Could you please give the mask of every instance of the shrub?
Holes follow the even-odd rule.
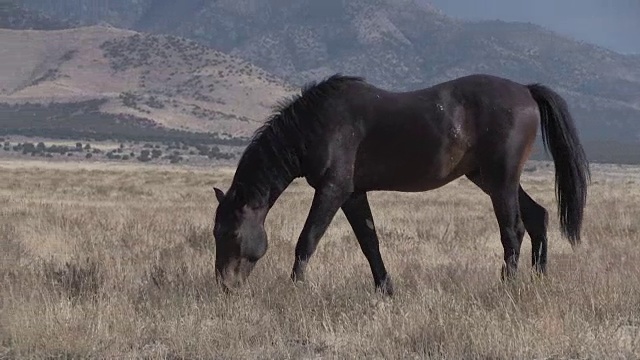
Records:
[[[25,142],[22,147],[22,151],[24,155],[25,154],[36,151],[36,147],[34,144],[27,142]]]
[[[148,150],[142,150],[140,155],[137,159],[142,162],[147,162],[151,160],[150,153],[150,151]]]
[[[170,157],[170,162],[171,164],[175,164],[179,162],[183,159],[181,156],[174,155]]]

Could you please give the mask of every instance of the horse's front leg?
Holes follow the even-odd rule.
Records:
[[[295,281],[304,281],[304,274],[308,261],[315,251],[320,240],[337,212],[345,201],[349,198],[351,191],[348,186],[342,186],[332,183],[330,183],[316,189],[309,213],[296,245],[295,252],[295,259],[291,275],[291,279]]]
[[[343,211],[353,230],[360,245],[361,249],[369,263],[372,273],[376,289],[384,294],[389,296],[393,295],[393,286],[391,278],[387,272],[379,248],[379,242],[366,192],[354,192],[346,202],[342,206]]]

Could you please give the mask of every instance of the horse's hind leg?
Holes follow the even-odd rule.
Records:
[[[494,211],[499,227],[501,242],[503,246],[504,254],[504,264],[502,268],[501,275],[501,279],[512,278],[517,271],[517,269],[522,241],[524,236],[525,230],[523,222],[521,218],[518,200],[518,191],[519,185],[517,181],[504,181],[500,180],[503,176],[493,176],[486,174],[482,177],[479,172],[466,175],[467,177],[489,195],[491,199]]]
[[[356,236],[362,251],[369,263],[372,273],[376,289],[386,295],[393,296],[393,287],[391,279],[387,272],[380,253],[379,247],[379,243],[372,215],[366,193],[362,192],[357,192],[352,194],[348,200],[342,205],[342,209]]]
[[[536,273],[540,275],[544,275],[546,271],[547,255],[547,238],[548,216],[547,210],[532,199],[520,186],[518,191],[520,208],[524,225],[531,238],[532,248],[532,265]]]

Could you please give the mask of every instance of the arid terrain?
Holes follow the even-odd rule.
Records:
[[[164,127],[191,131],[224,133],[233,136],[248,136],[264,119],[278,100],[294,93],[293,88],[271,74],[243,60],[200,45],[193,41],[173,36],[141,34],[133,31],[100,26],[44,31],[0,29],[0,38],[2,42],[0,73],[0,104],[12,104],[19,110],[26,103],[47,105],[51,103],[74,105],[80,102],[101,101],[94,111],[113,116],[129,116],[148,120]],[[7,114],[7,119],[2,119],[2,125],[7,126],[6,122],[17,115]],[[53,121],[63,122],[60,116]],[[34,119],[24,119],[24,124]]]
[[[255,65],[297,86],[309,81],[316,81],[336,72],[363,76],[373,83],[392,90],[404,91],[428,86],[468,74],[482,72],[506,77],[521,82],[541,82],[555,89],[566,98],[578,120],[578,126],[584,138],[592,141],[640,142],[640,57],[621,54],[596,45],[564,36],[534,24],[500,21],[467,21],[450,17],[428,0],[273,0],[226,0],[212,1],[190,0],[118,0],[88,2],[80,6],[77,0],[21,0],[20,4],[30,10],[36,10],[56,20],[70,20],[86,25],[96,25],[105,22],[119,28],[189,39]],[[33,21],[32,26],[39,28],[50,26],[49,21]],[[586,149],[589,153],[600,154],[597,150]]]
[[[48,358],[241,359],[640,359],[640,166],[604,165],[595,162],[640,164],[640,56],[622,54],[556,34],[533,24],[487,21],[473,22],[450,18],[425,0],[282,1],[118,0],[79,3],[75,0],[0,1],[0,355],[0,359]],[[252,133],[267,118],[273,106],[299,91],[299,86],[337,72],[366,77],[371,83],[395,91],[411,90],[472,73],[491,73],[522,82],[542,82],[566,97],[592,164],[593,181],[589,193],[581,245],[573,251],[558,229],[552,163],[532,161],[525,166],[522,183],[527,191],[550,211],[549,276],[540,281],[530,277],[531,244],[525,235],[518,280],[506,286],[499,281],[502,252],[497,223],[488,197],[463,177],[435,191],[420,193],[373,192],[369,196],[385,262],[397,290],[392,299],[375,293],[370,269],[342,212],[338,213],[309,265],[306,283],[294,285],[289,279],[295,244],[308,212],[313,192],[304,180],[296,180],[276,203],[266,220],[270,248],[240,293],[226,294],[215,284],[213,220],[217,204],[212,186],[228,189],[238,157]],[[538,145],[531,157],[545,159]]]
[[[524,187],[551,212],[549,278],[539,283],[529,278],[530,242],[526,235],[518,280],[511,288],[498,282],[502,253],[495,218],[488,198],[464,178],[426,194],[372,193],[370,198],[384,258],[396,284],[396,296],[387,300],[374,292],[369,268],[342,213],[337,214],[310,265],[307,283],[295,287],[288,279],[294,245],[310,205],[312,190],[304,181],[296,181],[277,202],[266,221],[270,247],[240,294],[224,295],[214,282],[213,264],[215,249],[211,229],[216,204],[212,186],[228,189],[233,167],[199,167],[182,164],[157,166],[135,162],[104,163],[0,160],[2,179],[0,193],[0,358],[202,358],[239,359],[306,358],[590,359],[638,359],[640,353],[640,168],[594,165],[583,234],[583,244],[575,252],[559,235],[554,197],[552,164],[531,162],[523,176]]]

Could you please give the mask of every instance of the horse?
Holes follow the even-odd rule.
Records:
[[[341,208],[370,266],[376,291],[392,296],[394,287],[379,250],[379,241],[367,196],[372,191],[421,192],[438,188],[464,175],[489,196],[498,224],[504,255],[500,275],[502,280],[513,278],[517,271],[521,246],[525,231],[530,235],[532,247],[532,266],[535,274],[546,275],[548,212],[520,186],[520,177],[540,128],[545,152],[551,154],[555,168],[555,189],[561,235],[570,242],[572,249],[579,244],[590,173],[588,161],[566,102],[559,94],[539,83],[524,85],[508,79],[486,74],[471,74],[421,89],[401,92],[385,90],[367,82],[363,77],[338,74],[304,85],[298,95],[278,102],[264,124],[256,130],[240,158],[228,192],[213,186],[217,203],[214,224],[216,281],[227,292],[243,285],[257,263],[267,251],[268,241],[264,226],[266,216],[278,198],[294,179],[304,177],[314,191],[311,207],[296,244],[291,279],[295,282],[304,281],[306,267],[337,211]]]

